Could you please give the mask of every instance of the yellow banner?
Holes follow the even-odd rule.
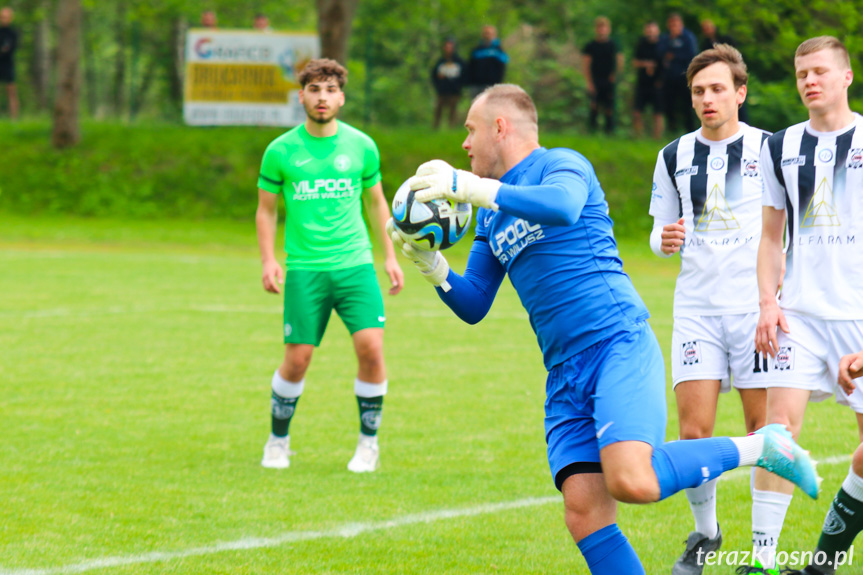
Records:
[[[289,91],[301,88],[296,82],[283,79],[281,68],[274,64],[242,64],[189,62],[186,67],[185,102],[222,102],[270,104],[286,104]]]

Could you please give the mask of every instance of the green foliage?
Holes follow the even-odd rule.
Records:
[[[16,126],[0,124],[0,139],[16,142],[0,165],[0,209],[21,214],[71,214],[90,217],[130,217],[141,218],[168,217],[205,218],[222,217],[242,219],[252,218],[257,200],[255,190],[261,155],[267,144],[282,132],[277,129],[251,128],[191,128],[157,124],[125,125],[92,122],[85,124],[83,143],[73,150],[59,151],[52,149],[46,135],[48,127],[41,123],[26,123]],[[658,144],[651,142],[565,136],[557,133],[542,134],[541,142],[547,147],[572,147],[591,159],[607,194],[619,233],[639,235],[649,228],[647,204]],[[390,196],[425,161],[441,157],[459,168],[470,169],[462,146],[464,131],[431,132],[406,129],[384,129],[376,125],[367,130],[381,149],[384,190]]]

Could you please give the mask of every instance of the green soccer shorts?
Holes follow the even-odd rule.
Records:
[[[335,310],[351,335],[365,328],[383,328],[385,321],[383,300],[373,265],[365,264],[360,266],[328,271],[306,270],[287,270],[285,275],[284,290],[284,343],[319,345],[333,310]]]

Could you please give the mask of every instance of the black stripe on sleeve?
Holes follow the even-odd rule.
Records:
[[[782,152],[783,142],[786,134],[786,130],[778,132],[768,139],[768,147],[773,164],[774,173],[781,187],[785,188],[785,181],[781,163],[782,163]]]
[[[677,184],[675,176],[675,173],[677,169],[677,151],[679,146],[680,138],[678,138],[663,149],[662,153],[667,172],[674,188],[677,189]],[[678,202],[679,210],[678,217],[683,217],[683,211],[682,198],[678,192]]]
[[[268,177],[263,174],[259,174],[260,178],[267,182],[272,184],[275,185],[280,186],[284,185],[284,180],[279,181]]]
[[[366,177],[363,177],[363,182],[365,182],[372,179],[380,173],[380,170],[378,170]]]

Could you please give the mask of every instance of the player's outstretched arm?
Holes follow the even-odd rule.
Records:
[[[277,294],[281,292],[279,284],[283,283],[283,270],[275,257],[274,248],[277,229],[278,214],[277,210],[279,195],[259,189],[259,200],[256,215],[256,229],[262,264],[262,284],[266,291]]]
[[[372,227],[385,252],[385,269],[391,284],[389,295],[397,295],[404,286],[404,275],[397,261],[390,235],[387,231],[387,223],[390,218],[387,202],[382,189],[382,183],[378,183],[364,191],[369,204],[368,209]]]
[[[757,257],[757,272],[759,295],[760,315],[755,337],[756,351],[775,357],[778,350],[777,326],[786,333],[790,332],[786,319],[778,303],[777,294],[782,278],[784,265],[783,258],[782,240],[785,224],[785,210],[778,210],[770,206],[763,206],[762,211],[762,234]]]
[[[417,191],[416,200],[422,202],[440,198],[461,202],[468,202],[476,206],[502,211],[538,224],[554,226],[569,226],[577,222],[587,201],[589,191],[587,183],[588,174],[579,172],[577,165],[569,165],[546,175],[541,185],[523,186],[508,185],[489,178],[482,178],[464,170],[457,170],[442,160],[434,160],[419,166],[416,175],[408,180],[411,189]]]
[[[839,370],[838,383],[846,393],[850,395],[857,386],[852,380],[863,376],[863,351],[846,355],[840,359]]]
[[[416,267],[429,282],[436,287],[438,294],[460,319],[471,324],[478,323],[488,313],[505,274],[505,270],[491,252],[486,242],[474,241],[464,276],[460,276],[451,270],[444,256],[438,251],[421,251],[411,246],[393,225],[391,218],[387,223],[387,230],[391,235],[393,242]]]

